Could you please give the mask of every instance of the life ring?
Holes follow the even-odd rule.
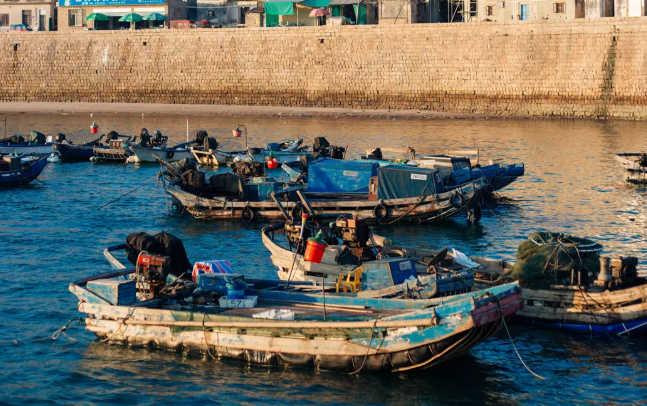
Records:
[[[378,220],[384,219],[387,215],[387,208],[385,204],[381,201],[373,210],[373,212],[375,216]]]
[[[450,197],[449,200],[451,206],[455,208],[460,208],[463,206],[464,202],[463,194],[459,192],[455,191],[454,191]]]
[[[166,153],[167,159],[172,159],[174,156],[175,151],[171,150],[172,151],[167,151],[167,155]]]
[[[251,206],[245,206],[241,214],[241,219],[246,222],[252,222],[254,219],[255,215],[254,211],[249,207]]]
[[[303,210],[302,206],[300,202],[296,202],[294,206],[292,208],[290,212],[291,218],[292,216],[293,221],[296,219],[300,219],[303,213]]]

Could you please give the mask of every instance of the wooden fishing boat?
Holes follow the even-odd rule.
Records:
[[[524,286],[522,296],[527,306],[515,316],[515,320],[521,323],[562,330],[595,334],[622,335],[632,335],[647,332],[647,279],[637,275],[638,259],[629,257],[624,258],[620,257],[616,258],[600,257],[600,268],[597,278],[593,280],[580,272],[571,271],[571,281],[561,284],[554,284],[544,288]],[[514,277],[511,272],[515,263],[482,257],[471,257],[483,267],[475,270],[476,286],[490,286],[510,280]],[[579,248],[580,254],[585,249]]]
[[[20,156],[13,154],[11,155],[2,155],[0,163],[0,187],[12,187],[23,186],[28,184],[37,178],[47,165],[47,156]]]
[[[268,158],[272,155],[276,159],[279,166],[284,164],[299,163],[302,156],[311,155],[307,146],[301,146],[302,140],[297,140],[289,143],[271,143],[265,148],[257,148],[251,147],[244,150],[232,151],[227,152],[217,148],[209,149],[202,147],[192,148],[191,151],[195,159],[203,166],[221,166],[230,164],[237,161],[254,161],[266,164]]]
[[[1,139],[0,140],[0,154],[38,155],[51,153],[53,142],[47,142],[44,134],[36,131],[32,131],[30,136],[26,136],[29,139],[25,140],[25,136],[18,135]]]
[[[391,241],[380,236],[372,234],[361,219],[346,219],[343,215],[333,223],[334,227],[326,232],[328,241],[336,240],[326,247],[321,261],[317,263],[307,261],[298,246],[312,234],[310,230],[314,224],[307,227],[305,238],[301,239],[302,224],[281,223],[265,227],[262,232],[262,242],[270,253],[272,262],[278,269],[277,274],[280,280],[319,282],[323,280],[336,283],[344,276],[358,271],[364,287],[359,296],[382,297],[389,295],[405,294],[411,291],[411,286],[399,282],[412,277],[418,279],[419,289],[422,297],[434,297],[438,295],[450,295],[470,291],[474,280],[472,267],[480,264],[463,262],[454,255],[455,250],[443,250],[437,251],[395,246]],[[366,275],[380,272],[382,277],[374,278]],[[278,240],[283,235],[285,240]]]
[[[140,252],[135,269],[126,269],[113,257],[112,262],[120,271],[88,277],[71,283],[69,289],[79,300],[79,311],[86,314],[86,329],[95,333],[101,341],[132,346],[151,347],[179,351],[206,353],[213,357],[235,358],[258,364],[301,366],[357,372],[386,370],[399,371],[429,368],[445,360],[465,353],[494,334],[502,324],[502,318],[510,316],[523,307],[519,286],[514,284],[490,287],[482,291],[436,299],[418,300],[385,299],[321,292],[316,293],[316,285],[299,285],[288,288],[275,282],[250,281],[245,290],[245,300],[228,299],[198,304],[198,291],[202,295],[208,285],[202,285],[180,301],[172,297],[178,285],[187,286],[186,281],[166,276],[168,282],[160,288],[157,283],[159,275],[169,275],[155,266],[163,267],[166,261]],[[250,301],[253,307],[229,307]],[[124,246],[116,246],[105,251],[119,249]]]
[[[88,162],[94,155],[94,148],[100,148],[107,149],[109,145],[104,145],[102,142],[103,135],[95,140],[81,144],[74,144],[66,140],[64,134],[60,134],[52,147],[54,153],[60,157],[60,161],[65,162]]]
[[[647,154],[643,153],[618,153],[615,157],[616,161],[625,169],[627,177],[626,178],[628,183],[643,184],[647,183]]]
[[[193,140],[189,142],[179,144],[172,147],[155,147],[151,148],[147,147],[143,147],[135,145],[128,147],[128,150],[133,154],[125,161],[128,163],[156,163],[158,162],[154,155],[157,155],[163,158],[168,162],[176,162],[185,159],[192,159],[193,156],[190,145],[193,144]]]
[[[128,158],[134,154],[130,150],[126,148],[126,144],[133,138],[131,136],[117,135],[108,141],[108,149],[101,146],[97,146],[93,147],[93,155],[90,159],[90,161],[99,163],[102,162],[125,163]]]
[[[307,186],[264,178],[257,181],[246,181],[231,179],[235,187],[223,186],[209,189],[205,192],[188,191],[181,177],[163,183],[166,191],[172,196],[174,204],[182,211],[186,210],[195,217],[201,219],[241,219],[245,221],[287,219],[300,216],[303,212],[321,217],[336,218],[341,214],[363,218],[372,223],[401,221],[428,222],[449,218],[464,209],[473,209],[480,214],[477,199],[485,184],[482,180],[444,192],[435,171],[428,169],[417,169],[413,172],[403,172],[398,168],[380,168],[376,165],[327,159],[322,163],[316,161],[309,164],[309,180]],[[317,165],[325,166],[315,172]],[[476,221],[481,218],[479,214],[474,216]],[[343,178],[352,180],[343,183]],[[223,183],[218,179],[217,184]]]

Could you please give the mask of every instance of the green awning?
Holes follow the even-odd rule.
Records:
[[[331,2],[331,0],[307,0],[300,3],[302,5],[315,8],[327,8]]]
[[[269,15],[294,15],[293,7],[295,2],[289,1],[267,1],[264,3],[265,13]]]

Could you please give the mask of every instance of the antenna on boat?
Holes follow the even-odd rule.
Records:
[[[189,142],[189,119],[187,116],[186,121],[186,142]]]

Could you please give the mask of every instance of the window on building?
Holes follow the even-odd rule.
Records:
[[[553,12],[556,13],[565,13],[565,3],[560,2],[558,3],[554,3],[553,6]]]
[[[22,13],[22,24],[31,25],[32,23],[32,15],[31,10],[23,10]]]
[[[177,18],[181,18],[182,16],[182,10],[179,8],[175,8],[174,11],[174,17]]]
[[[9,25],[9,14],[0,14],[0,27],[8,27]]]
[[[493,16],[494,12],[493,13],[494,6],[492,5],[487,5],[486,8],[486,16]]]
[[[79,27],[83,25],[83,13],[81,9],[70,9],[69,11],[68,9],[69,15],[69,21],[68,26],[75,26]]]

